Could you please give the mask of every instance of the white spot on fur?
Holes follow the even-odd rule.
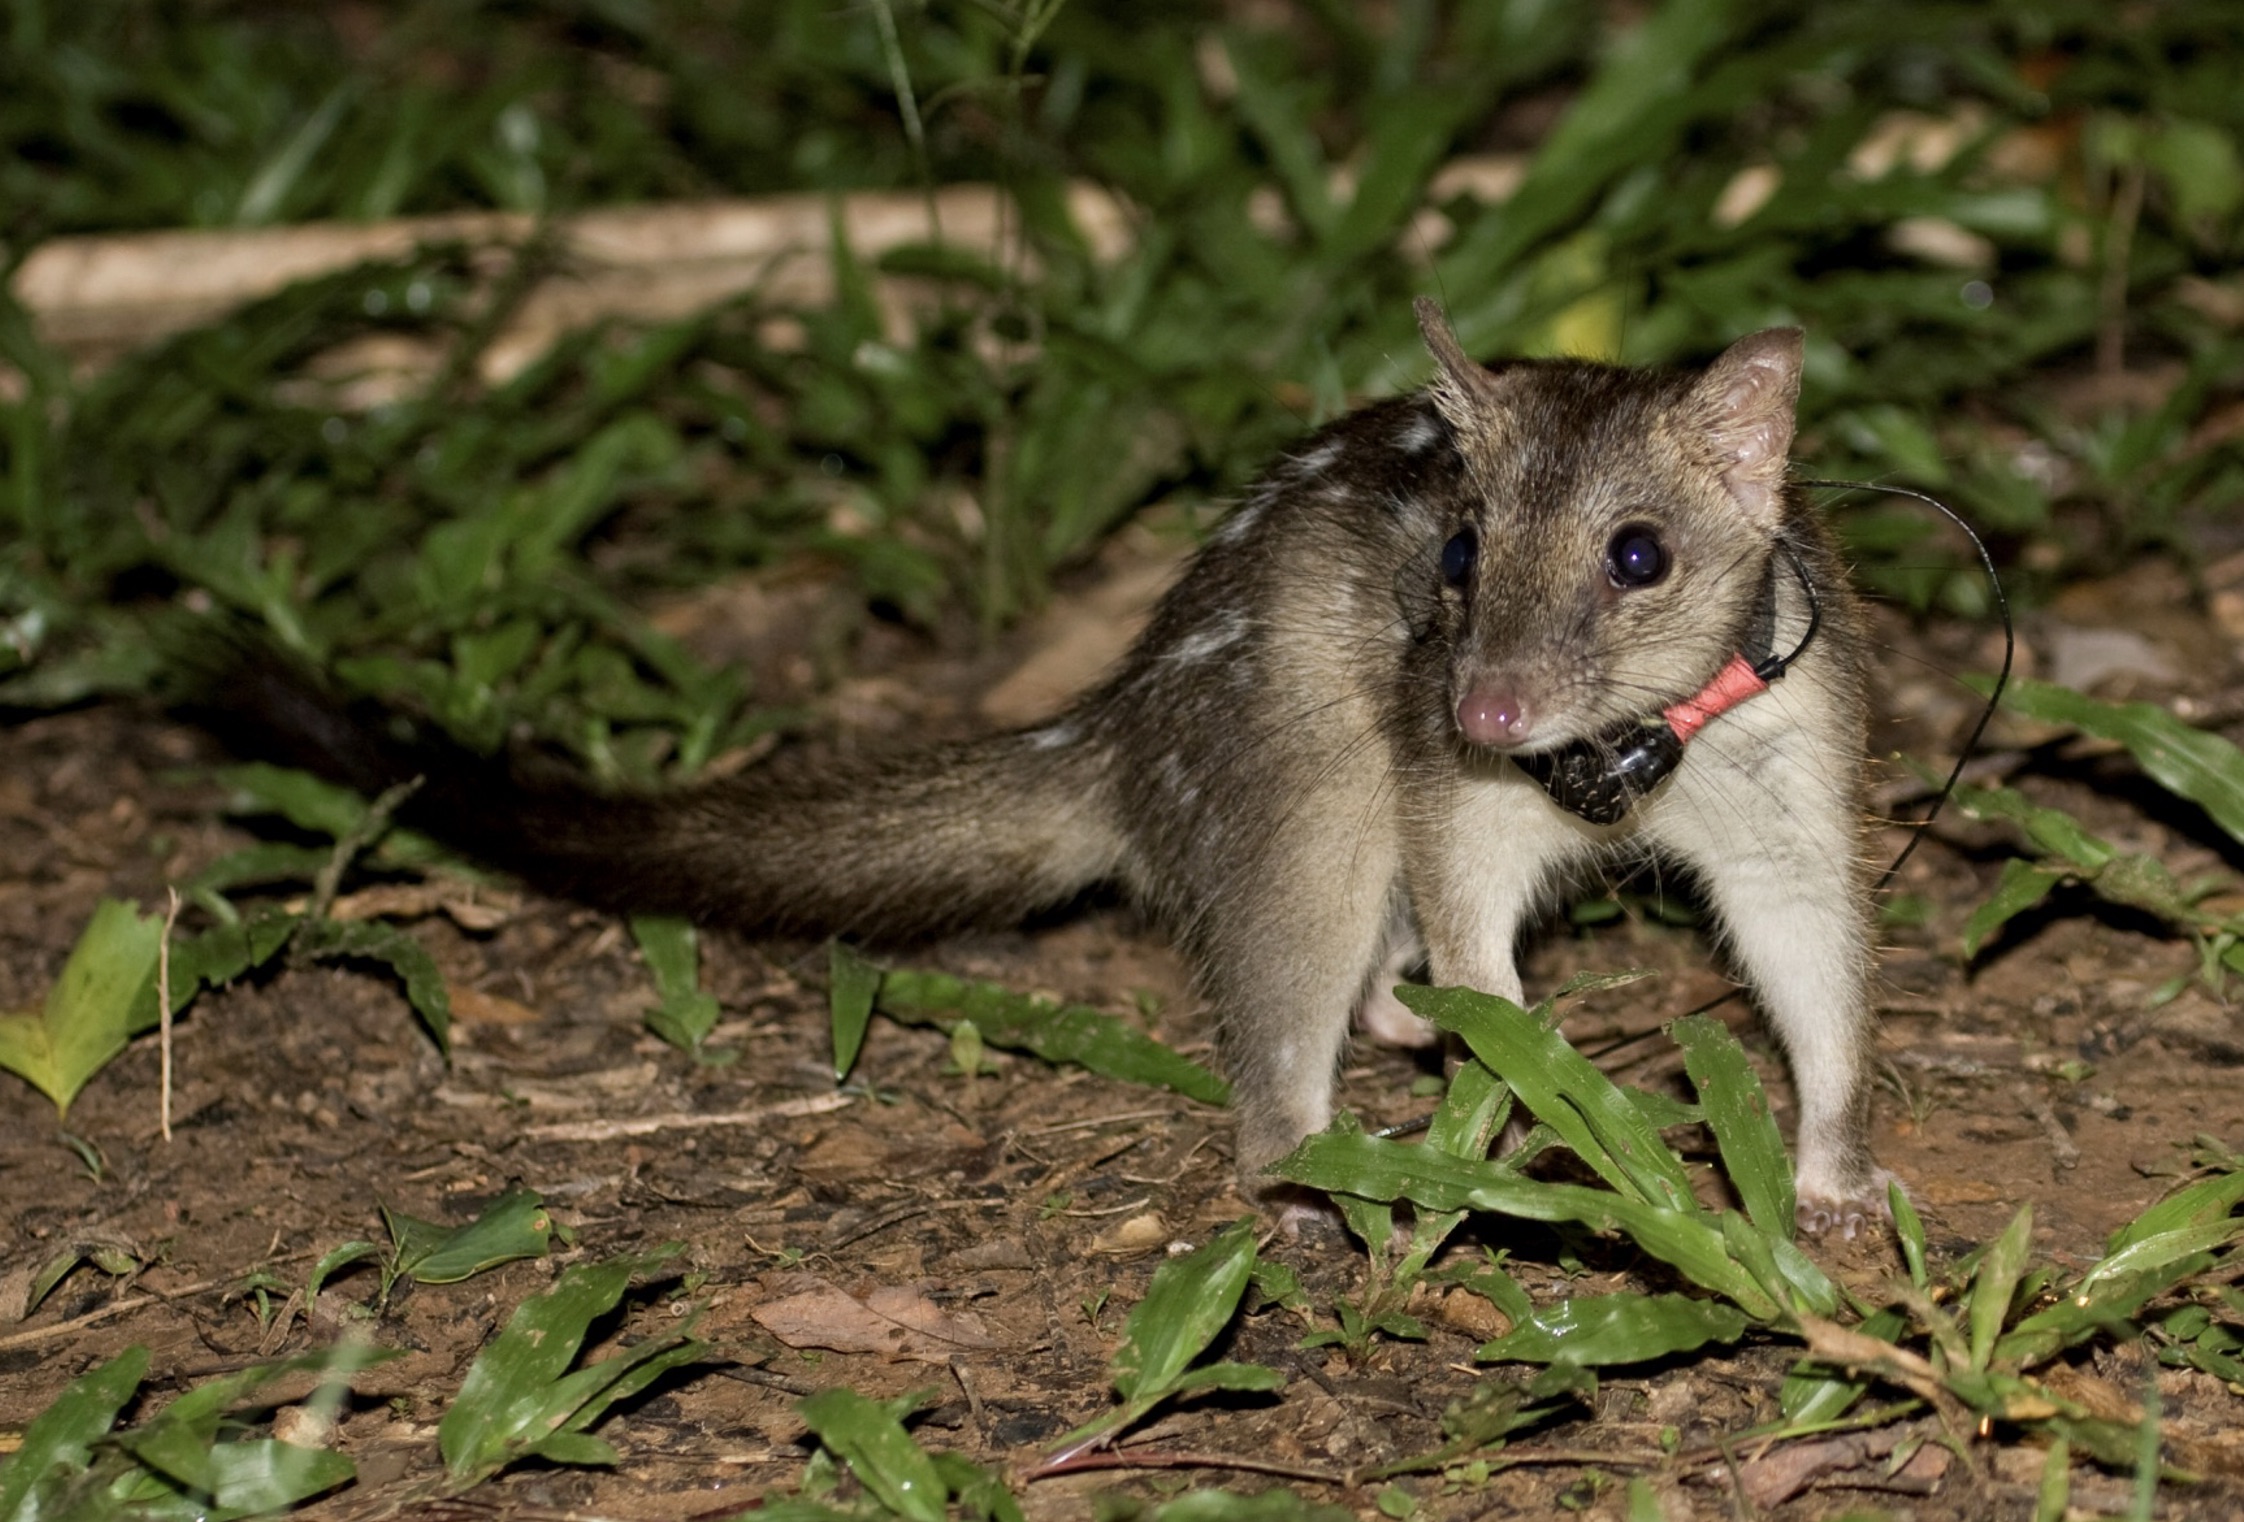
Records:
[[[1328,470],[1342,458],[1346,451],[1344,443],[1338,440],[1329,440],[1297,458],[1293,463],[1298,472],[1305,475],[1320,475]]]
[[[1074,723],[1061,722],[1027,733],[1026,740],[1030,747],[1037,750],[1051,750],[1065,747],[1076,742],[1080,737],[1080,729]]]
[[[1178,641],[1167,653],[1167,659],[1178,664],[1195,663],[1218,654],[1243,640],[1248,633],[1249,625],[1245,615],[1233,612],[1214,623],[1198,630]]]
[[[1250,532],[1266,510],[1271,499],[1268,494],[1259,494],[1235,510],[1219,527],[1211,537],[1212,541],[1226,544],[1235,542]]]
[[[1423,453],[1434,447],[1441,437],[1441,430],[1435,418],[1427,413],[1422,412],[1415,415],[1395,438],[1396,447],[1406,454],[1415,455]]]
[[[1180,756],[1173,752],[1164,755],[1157,764],[1157,775],[1160,786],[1171,798],[1180,801],[1188,801],[1188,795],[1196,794],[1197,790],[1190,782],[1187,771]]]

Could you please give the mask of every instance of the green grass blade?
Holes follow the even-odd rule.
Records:
[[[1225,1362],[1188,1369],[1168,1386],[1166,1394],[1177,1396],[1205,1390],[1219,1390],[1254,1393],[1267,1393],[1282,1389],[1286,1377],[1280,1370],[1260,1365]]]
[[[2194,1224],[2130,1241],[2126,1246],[2098,1261],[2083,1277],[2078,1293],[2087,1294],[2105,1282],[2141,1273],[2161,1271],[2179,1259],[2212,1251],[2244,1236],[2244,1220],[2223,1218]]]
[[[1919,1290],[1926,1289],[1927,1283],[1925,1231],[1920,1216],[1897,1181],[1888,1181],[1887,1196],[1897,1237],[1911,1281]]]
[[[1779,1392],[1779,1407],[1789,1422],[1802,1428],[1840,1419],[1868,1389],[1871,1381],[1827,1371],[1805,1360],[1788,1373]],[[1862,1335],[1889,1342],[1896,1341],[1907,1328],[1907,1318],[1898,1308],[1886,1307],[1866,1318],[1855,1330]]]
[[[2073,816],[2062,810],[2035,804],[2014,788],[1959,785],[1954,798],[1960,810],[1975,820],[2002,820],[2017,824],[2038,847],[2089,874],[2101,869],[2118,854],[2114,847],[2082,826]]]
[[[883,970],[838,939],[829,942],[829,996],[835,1082],[844,1081],[861,1052],[883,976]]]
[[[1549,1222],[1570,1221],[1598,1231],[1624,1232],[1644,1250],[1674,1266],[1693,1282],[1731,1299],[1756,1320],[1773,1320],[1783,1313],[1752,1273],[1732,1257],[1716,1218],[1702,1209],[1672,1210],[1602,1190],[1526,1179],[1491,1164],[1464,1162],[1427,1149],[1335,1130],[1310,1137],[1273,1168],[1279,1176],[1333,1193],[1351,1193],[1377,1200],[1407,1198],[1423,1208],[1444,1212],[1471,1209]]]
[[[652,976],[660,1002],[644,1016],[649,1029],[672,1046],[697,1054],[719,1017],[719,1001],[699,987],[698,933],[690,922],[676,916],[631,916],[629,926]]]
[[[288,945],[299,917],[276,910],[258,910],[234,924],[224,924],[173,945],[170,964],[172,1005],[176,1014],[203,988],[220,986],[267,963]],[[152,985],[135,1014],[135,1031],[152,1028],[159,1022]]]
[[[410,1004],[430,1032],[440,1051],[449,1051],[450,997],[440,969],[424,947],[399,927],[377,920],[348,921],[306,920],[295,943],[306,955],[322,959],[364,959],[384,964],[399,978]]]
[[[1465,989],[1403,988],[1397,992],[1407,1006],[1442,1028],[1459,1034],[1479,1059],[1512,1088],[1540,1121],[1551,1126],[1594,1170],[1625,1197],[1685,1211],[1698,1209],[1681,1163],[1627,1095],[1570,1046],[1558,1032],[1506,1000]]]
[[[1672,1022],[1670,1033],[1684,1051],[1686,1068],[1720,1150],[1725,1169],[1751,1221],[1764,1232],[1789,1242],[1796,1226],[1796,1204],[1792,1168],[1763,1089],[1734,1036],[1718,1021],[1706,1016],[1691,1016]]]
[[[1971,1366],[1974,1371],[1986,1371],[1998,1340],[2009,1317],[2011,1304],[2025,1267],[2031,1240],[2033,1214],[2031,1205],[2022,1206],[2004,1232],[1983,1253],[1970,1295],[1968,1310]]]
[[[241,814],[276,813],[298,828],[339,839],[348,835],[365,821],[369,808],[368,802],[352,790],[317,778],[306,772],[264,763],[249,763],[215,769],[213,777],[232,792],[230,811]]]
[[[136,1344],[74,1381],[24,1428],[16,1451],[0,1471],[0,1522],[41,1522],[50,1512],[41,1498],[44,1486],[61,1483],[84,1469],[94,1444],[109,1434],[120,1411],[137,1391],[148,1367],[149,1351]]]
[[[242,1517],[273,1515],[288,1509],[356,1478],[353,1460],[339,1452],[297,1446],[268,1438],[217,1443],[210,1449],[210,1494],[220,1514]]]
[[[1606,58],[1538,149],[1525,181],[1504,206],[1491,239],[1465,245],[1444,261],[1443,283],[1457,291],[1489,290],[1521,254],[1577,219],[1616,176],[1640,161],[1649,145],[1664,141],[1686,112],[1695,74],[1736,26],[1742,7],[1734,0],[1675,0],[1615,37]],[[1469,350],[1489,335],[1477,330],[1470,310],[1459,310],[1457,327]]]
[[[1047,1061],[1066,1063],[1126,1081],[1162,1087],[1206,1103],[1221,1104],[1228,1100],[1229,1087],[1211,1072],[1110,1015],[1082,1006],[1061,1006],[988,983],[963,980],[937,973],[891,970],[881,980],[877,1004],[882,1012],[907,1024],[937,1025],[947,1030],[959,1020],[972,1020],[989,1046],[1029,1052]]]
[[[1512,1089],[1476,1058],[1461,1064],[1451,1079],[1427,1130],[1426,1144],[1452,1156],[1472,1160],[1483,1159],[1512,1112]]]

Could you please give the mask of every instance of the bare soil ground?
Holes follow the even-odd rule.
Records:
[[[724,1516],[796,1481],[810,1449],[794,1402],[837,1383],[876,1396],[932,1387],[922,1441],[1015,1467],[1111,1401],[1106,1365],[1125,1314],[1167,1252],[1249,1212],[1233,1188],[1226,1116],[1182,1099],[997,1053],[985,1076],[959,1076],[940,1035],[881,1023],[835,1108],[788,1114],[833,1093],[817,947],[714,941],[706,959],[733,1064],[701,1067],[644,1033],[649,979],[616,922],[531,895],[472,932],[435,913],[412,927],[446,973],[460,1015],[447,1064],[384,975],[350,966],[300,967],[202,999],[178,1028],[174,1140],[157,1137],[157,1048],[138,1042],[80,1096],[67,1129],[100,1152],[98,1175],[65,1143],[43,1098],[0,1078],[0,1289],[74,1243],[121,1242],[152,1266],[127,1283],[82,1268],[24,1322],[0,1326],[0,1433],[17,1431],[72,1378],[135,1341],[153,1349],[151,1400],[216,1373],[362,1329],[403,1356],[365,1374],[339,1438],[363,1479],[319,1514],[376,1516],[437,1471],[433,1428],[477,1350],[520,1300],[550,1284],[558,1261],[519,1262],[451,1286],[409,1288],[372,1318],[373,1273],[341,1276],[305,1316],[264,1327],[237,1286],[261,1266],[294,1283],[331,1247],[382,1233],[378,1204],[457,1222],[515,1181],[540,1191],[591,1257],[683,1241],[681,1297],[650,1297],[615,1334],[630,1337],[698,1301],[715,1362],[664,1383],[602,1429],[624,1455],[617,1471],[519,1468],[472,1495],[503,1515]],[[2195,964],[2190,948],[2063,899],[1967,969],[1956,934],[2006,853],[1994,832],[1952,819],[1903,877],[1930,918],[1887,931],[1877,1142],[1948,1253],[1985,1241],[2031,1200],[2038,1250],[2075,1265],[2166,1186],[2198,1133],[2244,1142],[2244,1020],[2199,987],[2153,1009],[2149,991]],[[1722,1437],[1773,1414],[1784,1349],[1755,1347],[1606,1380],[1593,1413],[1527,1437],[1523,1463],[1465,1487],[1407,1480],[1425,1516],[1622,1515],[1619,1476],[1645,1472],[1695,1514],[1818,1517],[1868,1507],[1922,1519],[2030,1516],[2041,1453],[1997,1440],[1927,1448],[1893,1475],[1876,1454],[1756,1510]],[[160,904],[164,887],[251,838],[217,813],[205,739],[155,715],[113,707],[43,717],[0,732],[0,1009],[35,1004],[101,895]],[[1427,1343],[1376,1342],[1366,1357],[1298,1349],[1302,1319],[1269,1307],[1244,1317],[1229,1353],[1284,1369],[1284,1394],[1187,1404],[1130,1436],[1127,1452],[1245,1459],[1328,1477],[1437,1446],[1441,1412],[1481,1378],[1472,1350],[1497,1329],[1487,1303],[1459,1290],[1427,1296]],[[1205,1050],[1179,962],[1124,910],[1097,907],[1048,929],[936,945],[913,960],[1146,1017],[1166,1041]],[[1654,967],[1659,978],[1585,1002],[1568,1029],[1589,1050],[1647,1033],[1727,987],[1696,934],[1636,916],[1587,933],[1555,929],[1531,958],[1531,989],[1584,968]],[[2236,644],[2173,573],[2152,567],[2077,597],[2031,633],[2038,652],[2072,619],[2141,633],[2171,669],[2117,673],[2139,695],[2191,694],[2216,718],[2238,690]],[[2068,750],[2044,755],[2022,785],[2183,874],[2225,867],[2202,822],[2126,788],[2109,762]],[[1889,710],[1879,746],[1938,754],[1969,718],[1938,672],[1988,661],[1983,632],[1887,621]],[[836,710],[948,723],[995,670],[873,650],[890,679],[846,688]],[[2129,1352],[2082,1359],[2080,1388],[2137,1398],[2155,1376],[2168,1421],[2213,1442],[2238,1425],[2238,1400],[2203,1375],[2152,1371]],[[1646,1282],[1629,1256],[1491,1222],[1453,1251],[1511,1248],[1531,1293]],[[1195,1484],[1260,1489],[1274,1477],[1211,1465],[1069,1474],[1028,1490],[1032,1517],[1087,1517],[1100,1490],[1155,1497]],[[1424,1059],[1360,1046],[1347,1067],[1343,1100],[1373,1126],[1421,1114]],[[1275,1239],[1320,1311],[1360,1287],[1364,1261],[1350,1242]],[[2237,1516],[2244,1487],[2222,1477],[2161,1493],[2159,1516]],[[1852,1282],[1873,1286],[1897,1267],[1884,1241],[1818,1249]],[[1657,1036],[1617,1047],[1628,1080],[1659,1085],[1680,1069]],[[2125,1510],[2127,1480],[2080,1469],[2073,1502],[2090,1516]],[[1294,1478],[1302,1494],[1374,1516],[1372,1489]],[[1782,1069],[1748,1011],[1725,1007],[1784,1103]]]

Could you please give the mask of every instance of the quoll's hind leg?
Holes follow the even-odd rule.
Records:
[[[1203,952],[1204,985],[1218,1018],[1238,1119],[1236,1151],[1242,1191],[1254,1198],[1271,1198],[1275,1186],[1262,1169],[1330,1122],[1336,1076],[1353,1013],[1372,969],[1385,949],[1394,870],[1392,846],[1376,849],[1351,834],[1347,853],[1281,861],[1256,890],[1222,909]]]

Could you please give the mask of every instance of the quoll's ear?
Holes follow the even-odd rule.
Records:
[[[1439,303],[1429,297],[1419,297],[1414,304],[1422,337],[1439,368],[1428,389],[1437,410],[1453,429],[1468,439],[1486,435],[1495,427],[1504,410],[1506,387],[1502,378],[1469,358],[1463,351]]]
[[[1691,392],[1692,423],[1701,430],[1727,490],[1752,521],[1773,530],[1781,515],[1781,498],[1795,426],[1803,355],[1803,334],[1796,328],[1774,328],[1751,334],[1735,342],[1708,368]]]

